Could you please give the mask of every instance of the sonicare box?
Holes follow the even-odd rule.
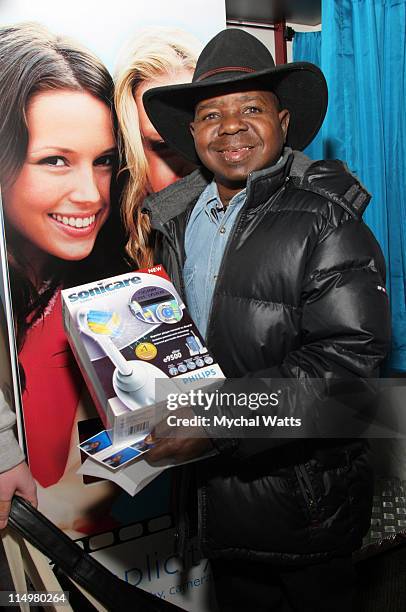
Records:
[[[180,298],[161,265],[113,277],[71,288],[62,291],[63,317],[65,328],[72,348],[106,429],[112,429],[113,444],[143,438],[155,425],[155,386],[157,378],[178,379],[177,385],[180,391],[187,392],[189,386],[202,386],[211,382],[213,378],[223,378],[223,373],[206,347],[203,340]]]

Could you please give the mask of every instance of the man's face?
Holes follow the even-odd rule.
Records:
[[[279,159],[284,145],[289,122],[289,113],[286,109],[279,111],[276,98],[273,93],[266,91],[242,91],[206,99],[198,103],[195,110],[195,117],[190,127],[194,139],[196,150],[204,166],[213,172],[221,195],[221,189],[237,193],[245,184],[249,173],[272,165]]]

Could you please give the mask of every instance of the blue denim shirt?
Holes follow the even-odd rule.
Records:
[[[213,295],[218,274],[226,245],[237,217],[246,199],[246,189],[242,190],[231,199],[225,211],[219,197],[216,183],[212,181],[201,194],[192,212],[186,229],[185,240],[185,249],[186,257],[183,272],[186,296],[189,311],[201,334],[205,339]]]

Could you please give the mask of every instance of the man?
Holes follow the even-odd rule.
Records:
[[[275,379],[356,379],[373,377],[387,352],[390,330],[388,303],[384,287],[384,261],[376,241],[361,218],[370,196],[341,162],[313,162],[299,152],[313,139],[323,120],[328,102],[324,75],[312,64],[298,63],[275,67],[269,51],[257,40],[244,31],[230,29],[219,33],[204,49],[198,61],[192,83],[152,89],[143,96],[146,110],[159,133],[173,147],[204,167],[155,196],[150,197],[145,207],[157,232],[157,262],[162,263],[183,296],[198,327],[227,377],[251,377]],[[211,559],[219,610],[287,610],[321,612],[350,609],[352,583],[351,552],[358,547],[370,524],[371,482],[364,442],[357,440],[256,440],[192,438],[159,439],[153,431],[149,461],[170,457],[178,461],[198,457],[214,446],[219,456],[196,463],[197,527],[201,551]],[[181,513],[182,539],[191,531],[194,515]],[[190,479],[179,494],[181,504],[193,487]]]

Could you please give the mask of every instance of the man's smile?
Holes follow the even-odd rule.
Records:
[[[254,149],[254,145],[234,145],[229,147],[220,149],[217,151],[223,158],[227,162],[232,162],[230,163],[239,162],[243,160],[250,155],[251,151]]]

